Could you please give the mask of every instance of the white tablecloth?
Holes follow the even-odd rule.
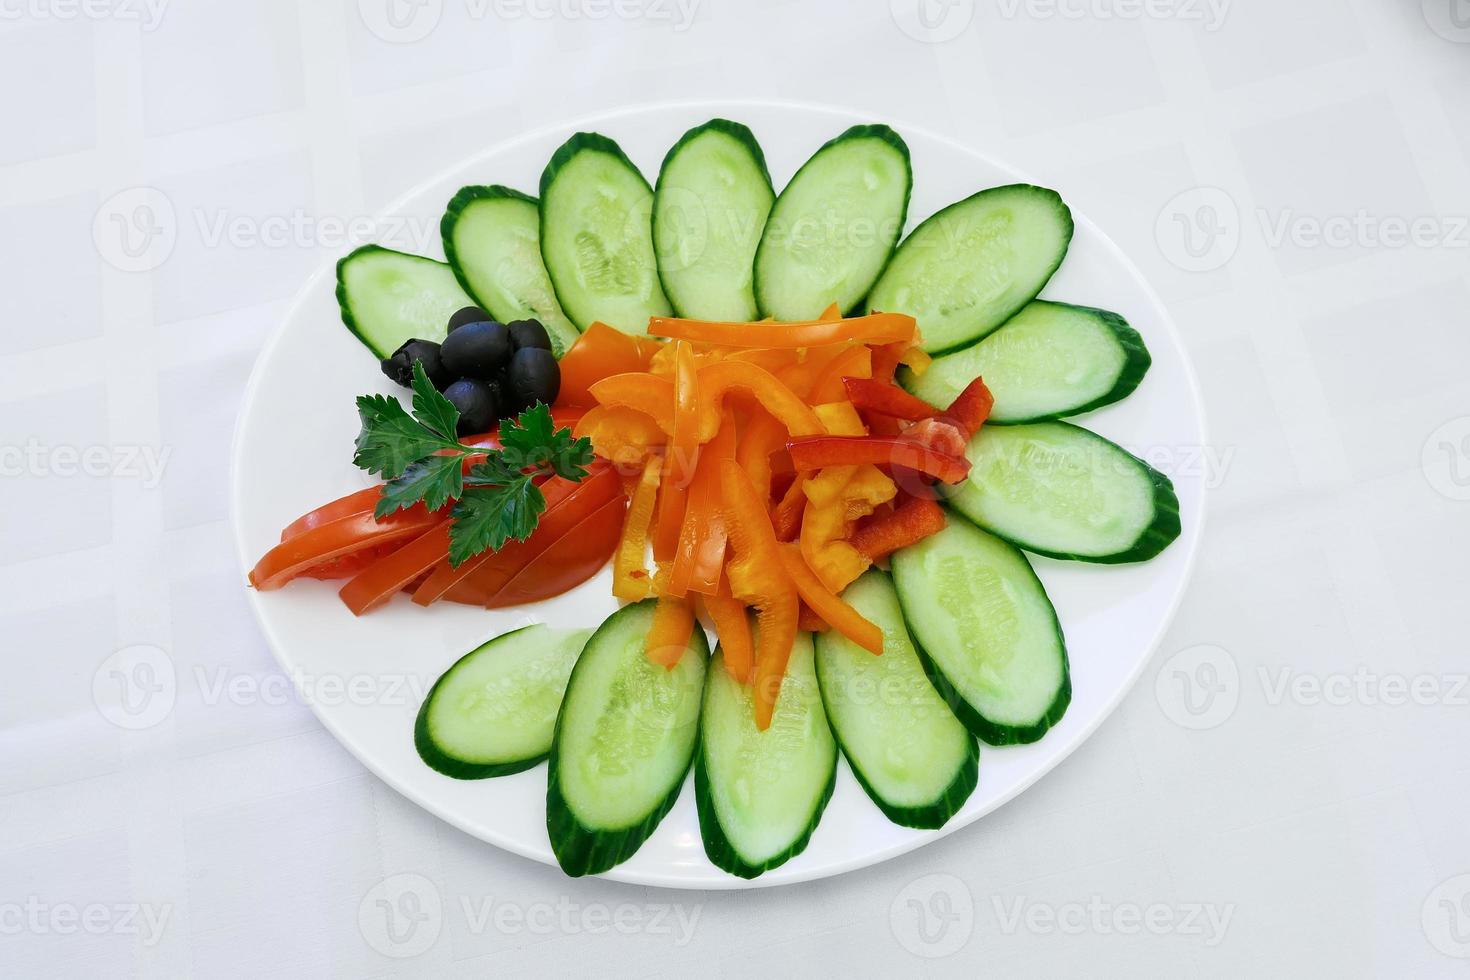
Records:
[[[1463,976],[1470,951],[1470,751],[1465,621],[1470,518],[1470,268],[1470,7],[1462,0],[930,0],[761,0],[302,0],[5,0],[0,3],[0,466],[0,636],[0,975],[11,976],[890,976]],[[255,352],[308,271],[344,250],[353,222],[468,153],[532,126],[649,99],[749,96],[830,102],[954,135],[1060,189],[1140,262],[1176,317],[1200,372],[1213,442],[1200,459],[1215,486],[1198,570],[1177,619],[1142,682],[1088,744],[1031,791],[973,827],[885,865],[806,886],[706,895],[574,880],[453,831],[367,774],[289,693],[248,611],[228,533],[225,481],[233,420]]]

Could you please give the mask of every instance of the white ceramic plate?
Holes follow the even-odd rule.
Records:
[[[1082,423],[1171,471],[1180,501],[1184,533],[1162,556],[1142,565],[1111,567],[1033,559],[1063,623],[1072,669],[1073,701],[1061,723],[1036,745],[981,750],[980,783],[962,811],[941,831],[915,831],[891,824],[868,799],[842,761],[833,799],[805,853],[750,883],[724,873],[704,857],[691,784],[655,833],[634,857],[605,876],[616,880],[669,887],[733,888],[784,884],[833,875],[883,861],[965,827],[1024,790],[1083,742],[1116,705],[1142,669],[1171,617],[1189,572],[1202,521],[1203,480],[1190,455],[1205,443],[1200,404],[1191,368],[1168,316],[1133,264],[1086,217],[1078,215],[1070,254],[1043,296],[1117,310],[1139,330],[1153,354],[1153,368],[1131,398],[1081,419]],[[404,599],[356,620],[335,596],[337,584],[304,581],[251,599],[268,641],[323,723],[362,763],[400,792],[460,829],[517,854],[554,865],[544,823],[545,764],[512,777],[456,782],[423,766],[413,747],[412,727],[422,690],[461,654],[488,638],[530,621],[593,627],[615,608],[606,571],[572,593],[536,606],[492,612],[442,602],[425,611]],[[315,274],[261,355],[247,391],[235,439],[232,484],[235,533],[242,563],[246,569],[277,540],[281,527],[309,509],[369,483],[349,462],[357,423],[352,401],[358,393],[393,391],[372,357],[340,324],[330,266]],[[745,122],[761,142],[778,189],[817,146],[853,123],[875,120],[828,108],[764,102],[660,105],[635,108],[542,130],[496,146],[409,194],[382,221],[383,243],[406,249],[404,229],[435,229],[446,201],[464,184],[501,183],[533,192],[553,150],[576,130],[597,129],[618,141],[651,182],[666,151],[685,130],[716,115]],[[1026,179],[999,163],[920,129],[889,120],[910,145],[915,179],[908,226],[980,188]],[[422,248],[443,259],[437,238]]]

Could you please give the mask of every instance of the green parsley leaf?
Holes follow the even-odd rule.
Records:
[[[394,397],[382,395],[358,396],[357,407],[362,427],[355,443],[354,464],[361,468],[390,480],[399,477],[409,465],[440,450],[454,445],[414,420]]]
[[[503,457],[518,469],[528,467],[549,468],[558,475],[568,480],[579,481],[587,475],[586,465],[590,464],[595,457],[588,437],[576,439],[569,428],[556,429],[549,407],[540,402],[518,415],[518,419],[501,422],[500,433]]]
[[[413,375],[413,396],[412,400],[414,417],[425,427],[438,434],[447,442],[455,442],[460,412],[443,394],[438,391],[427,377],[421,361],[415,360],[412,365]]]
[[[398,510],[407,508],[421,501],[428,510],[438,510],[451,500],[458,500],[463,492],[462,457],[454,455],[436,455],[410,464],[400,476],[388,482],[383,489],[383,495],[375,507],[375,516],[381,518]]]
[[[449,561],[456,568],[469,558],[486,550],[498,550],[509,540],[523,540],[530,536],[546,506],[544,496],[528,474],[519,474],[504,486],[480,487],[462,497],[453,508],[450,529]]]

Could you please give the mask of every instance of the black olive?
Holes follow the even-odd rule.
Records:
[[[506,366],[513,351],[510,332],[504,325],[491,321],[479,321],[465,324],[453,330],[443,342],[441,353],[444,368],[457,376],[487,381],[496,378]]]
[[[460,413],[456,434],[463,435],[485,432],[497,424],[500,414],[500,400],[497,388],[480,380],[466,378],[455,381],[444,390],[444,395]]]
[[[411,388],[413,377],[412,365],[416,361],[421,362],[426,374],[435,387],[441,390],[455,377],[443,365],[440,344],[422,339],[411,339],[402,344],[394,354],[380,363],[383,373],[396,383]]]
[[[491,321],[493,318],[482,308],[475,306],[469,306],[456,311],[449,319],[446,332],[450,332],[467,323]]]
[[[517,350],[527,348],[543,349],[550,351],[552,347],[549,336],[543,325],[535,319],[513,321],[507,325],[511,335],[513,345]]]
[[[560,380],[559,366],[554,356],[549,350],[529,347],[517,351],[512,358],[507,377],[509,399],[519,410],[541,402],[549,406],[553,404],[559,392]]]

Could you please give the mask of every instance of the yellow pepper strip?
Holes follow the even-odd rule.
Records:
[[[614,578],[612,590],[616,597],[628,601],[638,601],[650,595],[650,578],[646,569],[646,556],[649,533],[654,513],[663,460],[656,456],[650,456],[645,462],[642,473],[629,505],[614,561]]]

